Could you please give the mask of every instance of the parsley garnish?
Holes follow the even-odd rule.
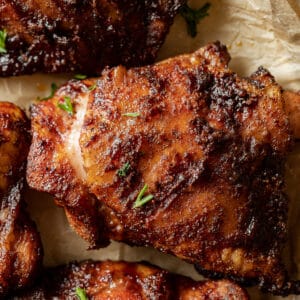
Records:
[[[126,162],[117,172],[117,174],[121,177],[126,177],[128,170],[129,172],[130,167],[130,163],[128,162]]]
[[[87,75],[79,74],[75,74],[74,77],[74,79],[83,80],[87,78]]]
[[[75,291],[76,291],[76,296],[77,296],[79,300],[88,300],[88,298],[85,290],[81,288],[77,287]]]
[[[55,84],[57,83],[52,83],[51,86],[51,91],[49,96],[42,98],[38,97],[37,100],[42,101],[51,99],[54,95],[58,88],[59,87]]]
[[[148,186],[146,183],[138,195],[136,200],[133,206],[133,208],[137,208],[142,206],[154,198],[155,197],[151,194],[148,195],[144,197],[144,195],[146,192],[148,188]]]
[[[94,84],[90,86],[89,86],[88,90],[91,91],[95,90],[97,86],[96,82],[95,84]]]
[[[73,115],[73,106],[71,102],[71,98],[67,96],[65,96],[64,99],[64,103],[59,103],[57,104],[60,109],[61,107],[61,109],[66,111],[67,112],[71,115]]]
[[[200,20],[209,15],[208,11],[211,5],[210,3],[205,3],[201,8],[197,9],[193,9],[191,8],[186,4],[182,7],[181,11],[181,15],[185,20],[187,24],[187,29],[189,34],[194,38],[197,34],[197,24],[198,24]]]
[[[140,113],[138,112],[127,112],[129,113],[124,113],[123,116],[130,117],[139,117],[140,115]]]
[[[4,30],[0,30],[0,53],[5,53],[7,52],[6,47],[6,43],[7,33],[5,29]]]

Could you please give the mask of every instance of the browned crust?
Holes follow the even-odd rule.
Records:
[[[285,103],[285,110],[288,115],[289,120],[293,134],[293,135],[296,139],[300,139],[300,90],[298,93],[290,91],[284,91],[283,95]]]

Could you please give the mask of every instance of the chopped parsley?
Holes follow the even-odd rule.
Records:
[[[181,15],[185,20],[187,24],[187,29],[189,34],[194,38],[197,34],[197,25],[204,17],[209,16],[208,11],[211,5],[210,3],[205,3],[201,8],[197,9],[193,9],[186,4],[182,7],[181,11]]]
[[[130,168],[130,164],[131,163],[127,162],[117,171],[117,174],[121,177],[125,177],[127,176],[127,172],[128,172]]]
[[[123,116],[130,117],[139,117],[140,115],[140,113],[138,112],[127,112],[129,113],[124,113]]]
[[[5,29],[4,30],[0,30],[0,53],[5,53],[7,52],[6,47],[6,45],[7,33]]]
[[[87,88],[89,89],[87,90],[91,91],[95,90],[97,86],[97,84],[95,83]]]
[[[74,77],[74,79],[83,80],[87,78],[87,75],[79,74],[75,74]]]
[[[73,115],[74,111],[73,110],[73,106],[71,100],[72,99],[68,96],[65,96],[64,98],[64,102],[62,103],[58,103],[57,106],[63,110],[67,112],[71,115]]]
[[[88,300],[88,298],[85,290],[81,288],[77,287],[75,291],[76,293],[77,298],[80,300]]]
[[[55,84],[57,83],[52,83],[51,86],[51,91],[49,96],[43,98],[39,98],[39,97],[36,99],[42,101],[51,99],[54,95],[58,88],[59,87]]]
[[[133,206],[133,208],[137,208],[142,206],[154,198],[155,197],[151,194],[144,196],[148,189],[148,185],[146,183],[138,195],[136,200]]]

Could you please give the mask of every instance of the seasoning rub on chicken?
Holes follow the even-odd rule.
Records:
[[[63,1],[45,0],[2,0],[0,6],[0,77],[11,76],[41,72],[47,73],[78,72],[86,74],[99,74],[105,66],[112,66],[120,64],[128,66],[137,66],[153,62],[167,34],[175,16],[185,0],[129,0],[125,1],[115,0],[110,1],[102,0],[89,0],[81,1],[67,0]]]
[[[30,140],[29,129],[29,122],[23,112],[16,105],[6,102],[0,102],[0,205],[0,297],[1,299],[10,292],[23,288],[31,284],[41,266],[42,257],[41,242],[34,223],[30,219],[25,210],[25,205],[22,194],[25,176],[26,160],[29,149]]]
[[[12,298],[16,300],[35,299],[77,299],[76,295],[80,299],[98,299],[141,300],[145,299],[162,300],[188,300],[201,299],[214,300],[221,299],[244,300],[248,299],[247,293],[241,288],[235,284],[227,280],[213,281],[206,281],[196,282],[186,277],[173,274],[154,266],[148,264],[106,261],[104,262],[97,262],[87,261],[80,263],[72,263],[66,266],[61,266],[46,270],[44,274],[37,285],[28,291],[23,292]]]
[[[52,99],[32,106],[32,128],[33,140],[30,151],[27,173],[27,180],[32,188],[52,194],[56,199],[57,204],[63,207],[73,228],[94,247],[105,246],[112,239],[134,245],[154,247],[162,252],[169,253],[196,265],[201,272],[210,277],[220,276],[234,279],[245,284],[259,284],[263,290],[282,295],[300,292],[299,283],[290,281],[281,259],[281,252],[286,239],[288,201],[284,192],[283,163],[292,143],[289,124],[280,87],[266,70],[261,68],[249,78],[240,78],[228,68],[229,54],[224,46],[216,42],[200,49],[194,53],[180,56],[149,66],[127,70],[122,66],[106,70],[100,78],[78,81],[72,80],[58,90]]]

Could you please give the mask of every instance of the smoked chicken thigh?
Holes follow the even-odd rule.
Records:
[[[23,288],[30,284],[35,277],[41,266],[42,255],[41,242],[34,223],[30,219],[25,210],[25,204],[23,198],[26,161],[30,143],[29,127],[29,122],[24,113],[18,107],[11,103],[5,102],[0,102],[0,204],[0,290],[0,298],[4,297],[8,292]]]
[[[0,76],[11,76],[41,72],[47,73],[80,72],[86,74],[99,74],[105,66],[112,66],[120,64],[128,66],[137,66],[153,62],[167,34],[175,16],[185,0],[121,0],[114,0],[110,1],[104,0],[22,0],[0,0],[0,28],[7,36],[5,40],[5,51],[0,51]]]
[[[247,293],[241,288],[235,284],[226,280],[196,282],[186,277],[173,274],[154,266],[139,263],[115,262],[108,261],[104,262],[97,262],[88,261],[80,263],[72,263],[66,266],[61,266],[46,270],[44,274],[40,279],[38,284],[30,290],[12,298],[16,300],[35,299],[77,299],[75,290],[79,288],[83,289],[89,299],[108,300],[108,299],[129,300],[141,300],[145,299],[162,300],[192,300],[196,299],[217,300],[225,299],[238,300],[244,300],[248,299]]]
[[[73,228],[94,247],[104,246],[112,239],[133,245],[150,246],[195,264],[200,271],[210,277],[223,276],[247,284],[258,284],[265,290],[277,294],[300,293],[298,283],[289,280],[281,260],[281,252],[286,239],[288,201],[284,192],[283,166],[292,142],[288,120],[285,112],[281,88],[267,71],[261,68],[249,78],[240,78],[228,68],[229,56],[226,48],[219,43],[206,45],[192,54],[175,57],[151,66],[129,69],[121,66],[105,70],[100,78],[78,81],[72,80],[60,88],[52,99],[32,106],[32,128],[33,140],[30,151],[27,173],[28,182],[32,188],[53,194],[58,205],[63,206]]]

